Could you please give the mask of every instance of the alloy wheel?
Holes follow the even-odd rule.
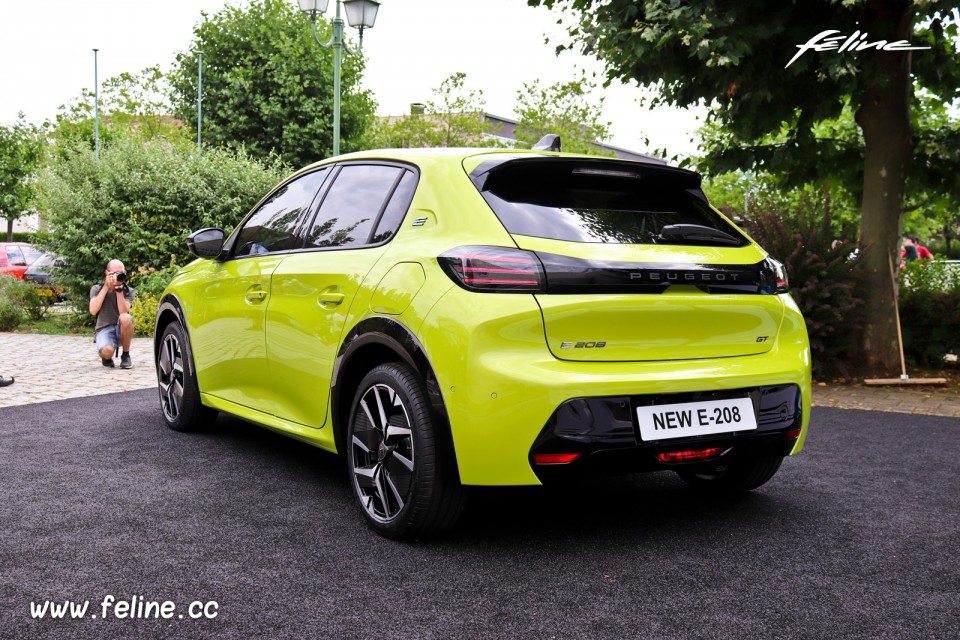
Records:
[[[176,421],[182,411],[184,390],[184,376],[182,351],[180,343],[175,334],[169,334],[162,340],[158,362],[158,380],[162,409],[167,420],[171,422]]]
[[[414,456],[413,439],[410,418],[401,396],[390,386],[378,383],[369,387],[361,397],[355,411],[350,453],[352,477],[363,507],[369,516],[380,522],[390,521],[400,513],[409,499],[414,473]]]

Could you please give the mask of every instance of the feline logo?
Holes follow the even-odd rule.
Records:
[[[799,50],[784,67],[787,68],[809,49],[819,52],[835,50],[839,53],[853,51],[857,52],[867,49],[875,49],[879,51],[901,51],[930,49],[930,46],[912,46],[907,40],[900,40],[892,42],[881,40],[874,42],[868,42],[868,33],[857,30],[849,37],[841,35],[832,36],[841,32],[837,30],[826,30],[814,36],[804,44],[796,45]]]

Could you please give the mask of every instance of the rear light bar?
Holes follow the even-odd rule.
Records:
[[[467,290],[479,292],[524,293],[544,292],[545,288],[545,280],[543,267],[540,261],[534,253],[513,248],[486,246],[462,246],[447,252],[438,257],[438,262],[448,276],[457,284]]]
[[[728,448],[720,447],[660,453],[656,456],[661,462],[668,463],[676,463],[709,460],[718,457],[728,450]]]

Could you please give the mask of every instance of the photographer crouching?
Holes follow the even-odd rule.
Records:
[[[123,348],[120,365],[121,370],[132,368],[130,349],[134,332],[134,322],[129,312],[135,297],[135,290],[126,284],[126,272],[123,263],[118,260],[109,260],[105,270],[105,281],[91,287],[89,312],[96,317],[95,340],[98,352],[105,367],[114,367],[114,355],[121,344]]]

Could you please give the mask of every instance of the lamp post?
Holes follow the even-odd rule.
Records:
[[[377,0],[335,0],[335,16],[332,22],[332,38],[324,44],[317,35],[316,25],[317,16],[325,12],[330,0],[298,0],[301,11],[305,13],[310,20],[313,35],[318,44],[326,48],[333,48],[334,60],[333,156],[340,155],[340,130],[341,92],[340,87],[342,52],[352,55],[356,53],[347,46],[344,37],[344,24],[341,18],[340,5],[343,4],[349,26],[359,29],[360,43],[358,49],[362,47],[364,28],[372,28],[376,20],[379,4]]]

